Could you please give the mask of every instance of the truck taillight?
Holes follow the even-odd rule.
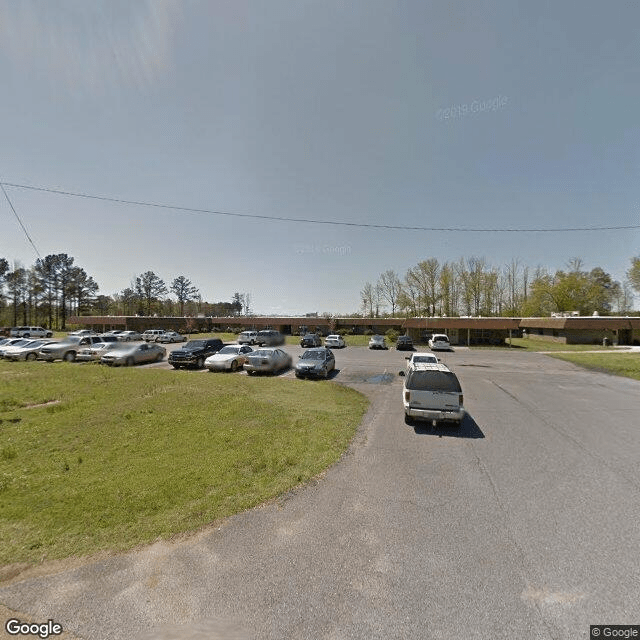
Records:
[[[409,402],[410,400],[410,391],[406,390],[405,389],[404,396],[405,402]]]
[[[459,405],[462,406],[463,406],[463,394],[459,394]]]

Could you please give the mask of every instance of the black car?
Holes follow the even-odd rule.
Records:
[[[411,336],[399,336],[396,343],[396,350],[413,350],[413,342]]]
[[[175,349],[169,354],[168,361],[174,368],[187,367],[195,367],[201,370],[204,366],[204,362],[206,358],[218,352],[224,345],[221,339],[211,338],[209,339],[203,339],[191,340],[179,349]]]
[[[319,335],[311,333],[307,333],[301,338],[300,342],[300,346],[305,348],[322,347],[322,341]]]
[[[330,372],[335,369],[335,357],[332,351],[327,347],[309,349],[300,356],[295,368],[295,373],[296,377],[301,378],[306,377],[327,378]]]

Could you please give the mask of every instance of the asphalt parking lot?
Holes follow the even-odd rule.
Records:
[[[372,404],[347,454],[318,480],[279,499],[178,540],[162,542],[124,554],[84,561],[77,567],[61,571],[53,568],[0,585],[0,604],[38,620],[54,619],[79,639],[176,638],[331,639],[526,638],[561,640],[588,637],[590,624],[637,624],[637,604],[640,600],[640,483],[638,479],[640,382],[592,372],[541,354],[502,350],[457,349],[440,357],[460,378],[469,415],[462,428],[409,427],[403,423],[400,370],[405,367],[405,353],[351,347],[336,351],[336,381],[365,392]],[[176,371],[175,375],[241,375],[188,371]],[[149,629],[156,626],[179,629],[173,633]],[[287,346],[295,361],[302,348]],[[147,366],[168,367],[166,362]]]

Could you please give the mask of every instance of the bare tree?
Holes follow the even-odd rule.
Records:
[[[381,298],[385,300],[391,307],[391,312],[392,316],[395,315],[396,308],[398,307],[398,299],[402,290],[402,284],[396,272],[392,270],[388,270],[381,274],[378,283]]]

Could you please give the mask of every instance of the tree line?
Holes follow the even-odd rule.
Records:
[[[133,278],[130,286],[112,295],[101,295],[96,280],[77,264],[72,256],[62,253],[38,258],[33,266],[27,268],[15,263],[12,269],[6,258],[0,258],[0,325],[41,325],[51,329],[65,329],[69,317],[76,315],[139,315],[194,316],[201,314],[208,316],[228,316],[249,315],[251,311],[251,294],[236,292],[230,302],[211,303],[203,301],[198,288],[184,275],[176,276],[169,285],[153,271],[147,271]]]
[[[376,282],[366,282],[360,293],[360,313],[366,317],[394,315],[445,317],[466,316],[542,317],[557,313],[577,312],[582,315],[630,314],[633,308],[633,290],[640,294],[640,257],[632,258],[630,267],[623,282],[616,281],[599,266],[588,271],[579,257],[569,260],[566,269],[553,272],[543,267],[533,270],[516,259],[501,267],[491,266],[485,258],[460,258],[457,262],[440,262],[435,258],[428,258],[409,268],[403,278],[391,269],[381,274]]]

